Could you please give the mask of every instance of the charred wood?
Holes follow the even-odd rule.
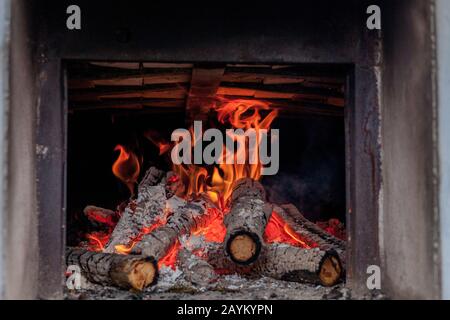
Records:
[[[125,209],[111,236],[109,241],[105,248],[104,252],[110,253],[114,252],[116,245],[123,244],[127,244],[130,240],[138,235],[142,228],[150,226],[160,219],[164,218],[166,202],[166,196],[163,178],[163,172],[151,166],[138,186],[138,195],[136,199],[131,200]]]

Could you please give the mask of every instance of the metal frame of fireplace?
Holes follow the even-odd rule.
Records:
[[[65,60],[181,62],[288,63],[301,64],[342,65],[347,67],[347,83],[345,121],[346,138],[347,254],[347,286],[359,292],[366,291],[367,269],[368,265],[381,265],[383,272],[383,282],[391,289],[396,281],[391,279],[386,260],[392,257],[385,250],[385,236],[380,226],[383,222],[382,210],[387,208],[383,200],[382,182],[386,177],[382,169],[384,119],[380,116],[386,102],[395,102],[389,94],[382,100],[381,92],[388,91],[389,78],[382,84],[384,44],[380,30],[367,30],[365,8],[373,2],[352,0],[345,2],[319,0],[309,4],[301,12],[284,4],[270,9],[230,5],[219,9],[194,6],[168,8],[157,1],[144,8],[139,5],[119,4],[107,9],[101,4],[78,0],[78,4],[82,9],[82,29],[69,31],[65,27],[67,1],[52,3],[44,1],[38,5],[31,7],[37,27],[34,31],[35,43],[37,98],[38,104],[36,118],[36,179],[38,223],[38,262],[37,295],[43,298],[62,298],[65,237],[65,189],[67,108]],[[416,4],[410,11],[416,12],[430,9],[425,5]],[[401,61],[389,55],[390,63]],[[408,11],[403,19],[408,23]],[[432,275],[434,284],[438,275]],[[392,12],[396,13],[397,7],[393,6]],[[387,43],[392,44],[388,36]]]
[[[48,148],[48,154],[37,158],[40,221],[46,228],[39,233],[40,245],[40,286],[42,296],[53,296],[56,287],[61,286],[63,273],[61,256],[54,253],[64,251],[64,229],[59,228],[65,224],[65,166],[67,101],[65,91],[64,59],[101,60],[111,61],[118,60],[132,61],[146,60],[165,62],[211,62],[264,63],[343,64],[348,66],[348,91],[346,95],[348,101],[345,114],[346,144],[348,247],[348,259],[347,283],[351,288],[365,282],[366,265],[379,265],[378,240],[378,198],[380,186],[380,150],[378,139],[380,103],[378,98],[377,71],[380,55],[379,33],[363,31],[359,49],[352,45],[354,38],[353,21],[363,20],[362,16],[353,16],[345,23],[336,14],[334,22],[327,17],[314,15],[300,19],[293,17],[293,23],[298,23],[298,29],[305,32],[308,25],[336,24],[345,29],[347,44],[339,43],[336,38],[315,27],[313,37],[319,41],[297,37],[295,33],[280,35],[270,29],[262,50],[257,42],[261,40],[261,35],[241,35],[240,39],[221,42],[231,30],[221,28],[222,36],[211,31],[200,39],[195,39],[201,27],[194,19],[186,26],[194,29],[190,32],[184,31],[184,39],[178,38],[174,30],[164,30],[162,34],[157,34],[157,23],[152,19],[136,21],[136,26],[108,26],[113,32],[102,33],[101,27],[88,32],[71,33],[51,26],[41,37],[47,38],[46,42],[61,41],[60,51],[47,47],[39,55],[45,59],[39,66],[45,80],[41,82],[40,89],[41,105],[39,118],[44,119],[37,128],[37,143]],[[101,13],[101,7],[90,6],[83,23],[86,29],[95,21],[88,18]],[[152,12],[153,18],[162,23],[165,16],[172,14],[154,8]],[[261,15],[273,21],[272,28],[278,28],[277,23],[286,24],[264,10]],[[345,8],[336,5],[336,12],[345,12]],[[140,17],[138,12],[129,12],[131,16]],[[137,23],[143,23],[146,27],[138,28]],[[102,26],[102,22],[98,21],[94,25]],[[226,9],[221,15],[226,13],[233,14]],[[150,43],[145,39],[154,39]]]

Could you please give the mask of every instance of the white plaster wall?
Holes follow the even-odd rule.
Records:
[[[440,180],[440,189],[439,200],[441,229],[440,232],[441,236],[442,292],[443,299],[450,299],[450,1],[446,0],[436,0],[437,61],[438,69],[437,79],[438,85],[438,130],[439,152]]]

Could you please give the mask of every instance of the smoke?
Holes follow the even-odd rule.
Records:
[[[280,204],[287,203],[292,203],[309,219],[313,221],[326,220],[337,217],[341,222],[345,222],[345,144],[343,118],[316,118],[308,119],[284,119],[273,126],[280,129],[280,169],[277,175],[263,178],[263,183],[266,189],[269,201]]]

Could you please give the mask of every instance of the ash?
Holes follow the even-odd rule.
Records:
[[[266,277],[255,279],[248,279],[239,275],[228,275],[220,276],[216,282],[206,286],[196,286],[186,280],[180,270],[163,267],[160,271],[159,281],[155,286],[147,288],[142,292],[136,292],[84,282],[83,288],[79,290],[65,290],[65,298],[69,300],[189,300],[303,300],[338,300],[361,299],[387,299],[384,295],[378,292],[365,296],[353,296],[350,290],[342,283],[332,287],[325,287],[318,285],[284,281]]]

